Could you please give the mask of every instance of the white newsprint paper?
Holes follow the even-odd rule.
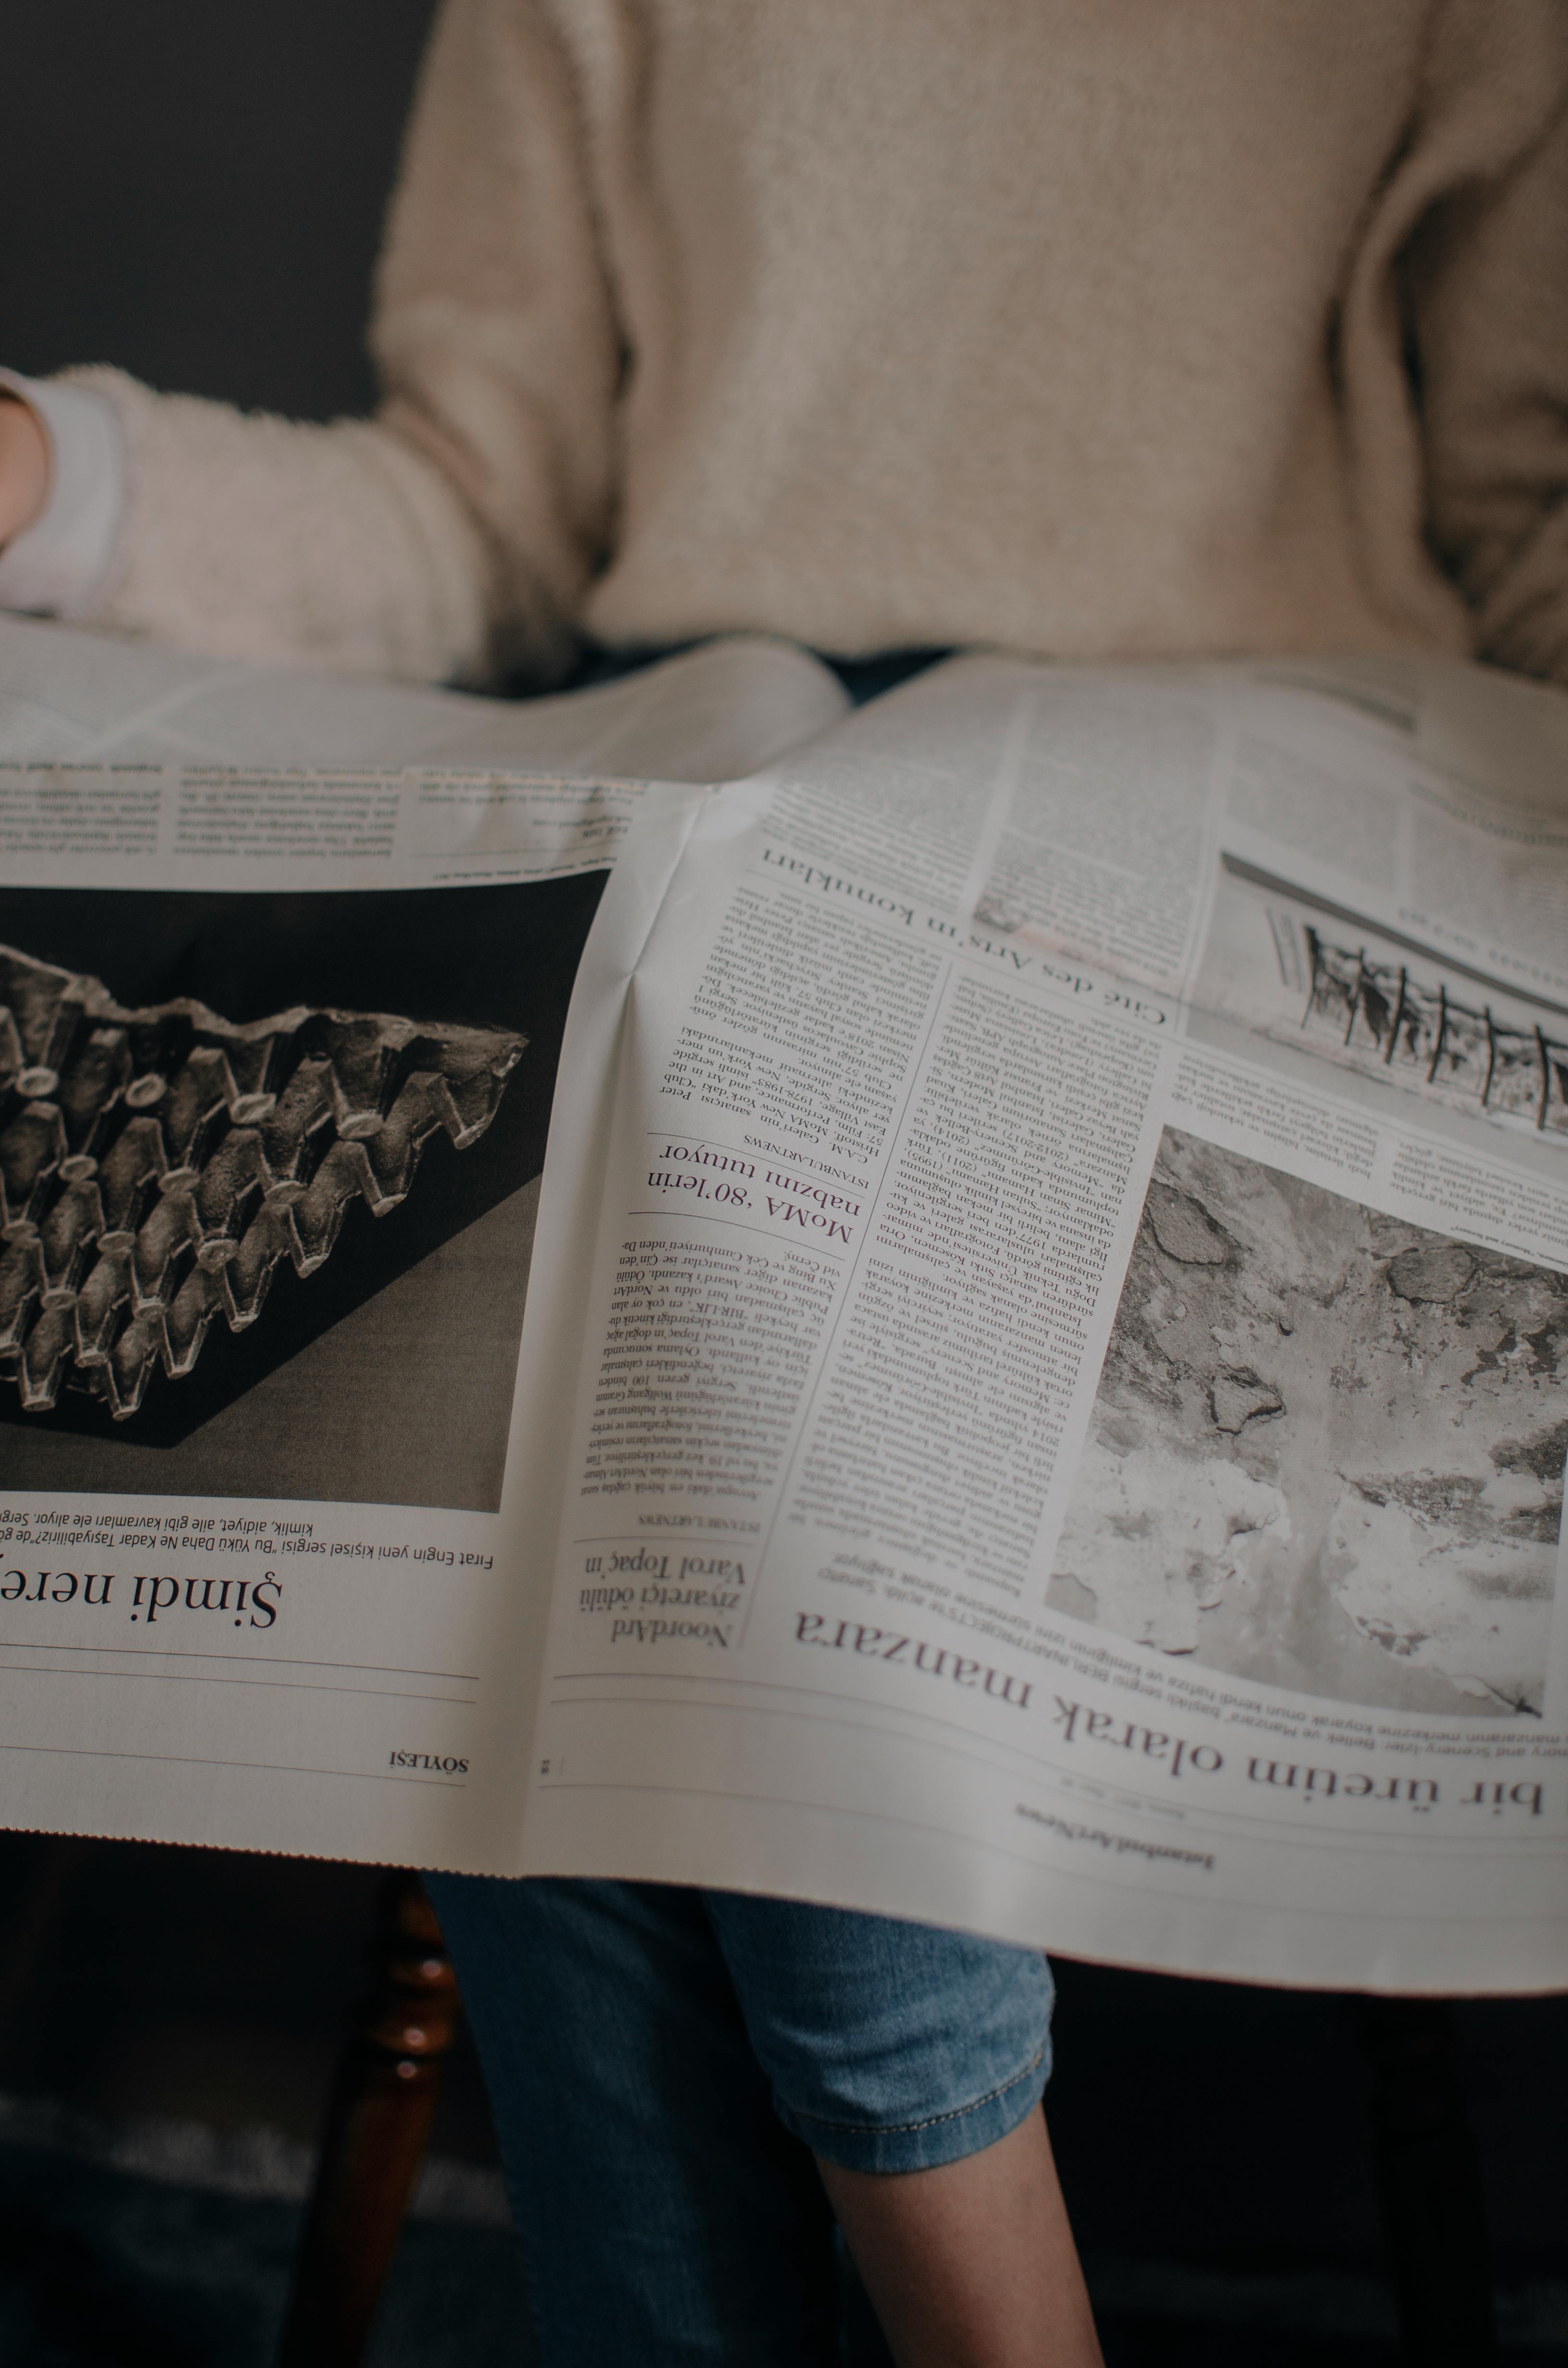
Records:
[[[747,772],[837,720],[849,703],[831,672],[798,647],[759,635],[722,638],[590,689],[517,701],[201,655],[0,613],[0,761],[85,767],[162,765],[242,773],[249,766],[319,772],[413,768],[556,772],[574,780],[609,775],[715,782]],[[8,860],[28,842],[0,827],[0,857]]]
[[[1562,1615],[1568,1355],[1568,699],[1473,669],[1400,660],[1099,670],[967,658],[879,700],[727,787],[622,787],[410,759],[381,780],[381,842],[303,853],[312,812],[335,834],[330,765],[299,776],[281,848],[236,846],[288,776],[256,770],[195,843],[210,775],[159,756],[152,850],[33,852],[0,897],[11,1042],[1,1033],[0,1782],[8,1823],[517,1873],[610,1873],[780,1892],[947,1923],[1106,1961],[1306,1985],[1508,1992],[1568,1982],[1568,1625]],[[17,794],[97,794],[57,763]]]

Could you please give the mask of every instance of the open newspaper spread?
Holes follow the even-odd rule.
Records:
[[[1568,1980],[1568,1687],[1559,1589],[1568,1396],[1568,700],[1471,670],[1408,662],[1092,671],[971,658],[936,670],[733,787],[624,792],[629,830],[602,904],[587,842],[535,839],[532,875],[461,883],[465,822],[410,823],[423,789],[403,780],[392,851],[292,897],[215,848],[211,886],[114,887],[91,858],[37,857],[51,885],[3,899],[22,1010],[44,965],[76,982],[72,1061],[16,1069],[47,1182],[9,1241],[34,1276],[3,1398],[0,1655],[9,1821],[516,1872],[609,1873],[794,1893],[1173,1970],[1349,1986],[1525,1989]],[[203,892],[222,906],[193,951],[158,910]],[[100,1156],[66,1142],[95,1090],[113,1118]],[[617,790],[577,792],[598,829]]]

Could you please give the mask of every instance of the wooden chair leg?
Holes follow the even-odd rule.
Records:
[[[1371,2108],[1379,2188],[1407,2361],[1412,2368],[1486,2368],[1497,2356],[1485,2208],[1477,2150],[1460,2088],[1449,2010],[1442,2000],[1364,1998],[1359,2003],[1360,2036],[1373,2073]]]
[[[102,1845],[77,1838],[53,1837],[43,1839],[34,1870],[17,1899],[0,1969],[0,2079],[6,2082],[32,2069],[22,2053],[37,2036],[29,2009],[59,1937],[60,1929],[85,1867]]]
[[[387,1879],[372,1952],[372,1984],[341,2061],[323,2134],[315,2183],[302,2226],[278,2368],[358,2368],[394,2253],[435,2110],[442,2058],[451,2045],[460,2009],[455,1979],[436,1918],[416,1874],[400,1872]]]

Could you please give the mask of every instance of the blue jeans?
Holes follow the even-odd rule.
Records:
[[[858,2353],[846,2340],[832,2222],[812,2154],[865,2171],[903,2171],[955,2160],[1001,2138],[1038,2105],[1049,2069],[1050,1972],[1038,1953],[904,1922],[765,1898],[646,1884],[429,1875],[426,1884],[450,1946],[489,2086],[546,2368],[808,2368],[881,2352],[873,2328]]]

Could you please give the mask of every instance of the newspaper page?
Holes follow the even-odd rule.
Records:
[[[1411,663],[1098,671],[967,659],[925,676],[753,781],[640,817],[589,947],[553,1124],[513,1467],[551,1614],[522,1865],[771,1890],[956,1925],[1103,1960],[1293,1984],[1521,1991],[1568,1980],[1568,1630],[1561,1612],[1568,1360],[1568,700],[1465,668]]]
[[[517,1863],[519,1748],[537,1675],[536,1622],[500,1512],[517,1358],[550,1104],[573,977],[610,860],[641,797],[683,796],[601,777],[607,757],[694,773],[757,760],[840,713],[846,702],[824,668],[776,644],[721,644],[600,691],[529,707],[206,663],[23,623],[0,632],[0,1751],[9,1825],[506,1872]]]
[[[250,767],[303,768],[309,775],[347,768],[523,769],[588,780],[599,775],[717,782],[748,773],[839,720],[849,703],[832,673],[798,646],[762,636],[726,636],[588,689],[528,700],[498,699],[290,667],[221,660],[29,619],[0,614],[0,784],[13,764],[222,768],[235,777]],[[0,805],[0,863],[27,849]]]

